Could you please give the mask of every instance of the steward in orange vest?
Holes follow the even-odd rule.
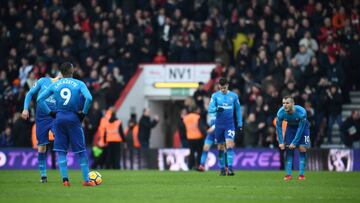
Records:
[[[37,149],[37,145],[36,132],[36,125],[34,122],[32,129],[32,145],[34,149]],[[50,142],[54,141],[54,135],[52,131],[49,131],[49,140]]]
[[[130,119],[129,122],[128,126],[125,130],[125,135],[127,143],[127,146],[130,148],[140,148],[141,145],[140,144],[138,136],[139,128],[139,126],[134,119]]]
[[[286,131],[287,125],[287,121],[282,121],[282,129],[283,139],[284,139]],[[276,118],[274,118],[273,121],[273,126],[274,124],[276,134],[277,134],[276,127]],[[277,141],[278,140],[278,136],[276,136]]]
[[[196,109],[196,110],[190,113],[183,117],[183,123],[184,121],[186,135],[188,142],[190,150],[190,154],[189,161],[188,165],[190,170],[199,166],[202,152],[203,138],[206,134],[206,124],[202,120],[199,113],[201,109],[197,108]],[[195,159],[195,152],[196,154],[196,162]]]
[[[105,146],[104,153],[105,158],[106,162],[106,169],[120,169],[120,159],[122,147],[121,143],[124,141],[124,134],[122,126],[122,121],[116,118],[116,115],[112,106],[107,111],[104,117],[101,119],[99,129],[98,128],[99,134],[99,146]]]
[[[135,169],[135,166],[134,168],[136,161],[140,166],[140,150],[139,150],[141,146],[138,135],[139,130],[139,126],[136,121],[136,117],[133,115],[132,115],[129,121],[128,126],[125,131],[125,135],[127,146],[127,150],[125,151],[129,153],[128,159],[130,162],[130,169]]]

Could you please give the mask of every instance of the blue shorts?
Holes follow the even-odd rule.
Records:
[[[54,151],[62,151],[67,152],[70,145],[72,150],[75,153],[86,151],[84,135],[81,122],[77,114],[72,112],[58,112],[56,116],[56,118],[54,124],[56,134],[56,138],[54,142]]]
[[[212,132],[207,134],[204,144],[212,146],[210,145],[213,145],[215,138],[215,131]]]
[[[230,139],[234,141],[235,137],[235,128],[233,124],[227,125],[220,125],[216,124],[215,131],[215,143],[218,144],[224,144],[227,139]]]
[[[303,146],[307,148],[311,147],[310,146],[310,127],[309,123],[307,123],[304,130],[303,134],[302,134],[300,139],[297,145],[295,146]],[[293,126],[287,125],[286,131],[285,134],[285,141],[286,145],[290,145],[295,137],[298,127],[299,126]]]
[[[49,142],[49,133],[50,129],[55,135],[54,127],[53,125],[55,120],[52,117],[48,116],[37,116],[35,121],[36,125],[36,134],[37,144],[38,146],[42,146],[48,144]]]

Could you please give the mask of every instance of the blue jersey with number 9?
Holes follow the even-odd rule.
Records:
[[[85,102],[82,109],[83,113],[87,114],[88,110],[89,110],[92,99],[92,97],[89,91],[84,82],[73,78],[63,78],[58,81],[50,86],[47,90],[40,94],[38,98],[38,102],[43,102],[48,96],[52,95],[56,101],[56,110],[62,112],[60,111],[67,112],[65,111],[72,112],[79,112],[79,103],[81,99],[81,95],[83,95],[85,99]],[[50,109],[49,108],[45,110],[49,113]]]

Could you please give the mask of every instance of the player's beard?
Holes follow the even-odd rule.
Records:
[[[288,108],[285,108],[285,111],[288,113],[292,113],[293,111],[293,106],[289,106]]]

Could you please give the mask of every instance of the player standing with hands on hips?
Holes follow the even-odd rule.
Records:
[[[307,116],[306,111],[303,107],[294,104],[294,100],[291,96],[287,96],[282,99],[283,106],[277,111],[276,126],[279,144],[279,148],[282,150],[286,150],[286,163],[285,165],[286,175],[283,180],[287,181],[292,179],[292,167],[294,151],[295,147],[299,149],[299,173],[298,180],[306,180],[304,175],[306,160],[306,152],[310,145],[310,134],[309,123],[307,120]],[[282,126],[282,121],[287,121],[287,125],[285,135],[285,140],[283,139]]]
[[[70,144],[73,152],[77,155],[83,176],[83,186],[95,186],[94,182],[89,181],[89,172],[88,157],[86,152],[84,135],[82,127],[82,122],[90,107],[92,101],[92,97],[84,82],[73,78],[74,68],[73,64],[69,62],[65,62],[59,67],[63,78],[50,86],[47,90],[40,94],[37,100],[39,104],[45,104],[47,114],[55,118],[54,126],[56,134],[56,138],[54,142],[54,151],[56,151],[58,155],[58,163],[64,186],[70,186],[68,175],[67,162],[66,154]],[[56,112],[52,111],[46,104],[44,100],[52,94],[56,102]],[[81,95],[86,99],[82,110],[78,109]]]
[[[237,122],[237,126],[238,131],[242,132],[242,118],[240,102],[237,94],[228,90],[228,81],[224,78],[220,78],[218,83],[219,91],[212,94],[210,102],[208,109],[208,114],[216,113],[215,126],[215,142],[218,146],[219,154],[219,163],[221,171],[220,173],[221,177],[226,175],[231,176],[235,175],[233,171],[233,162],[235,142],[235,126],[234,113],[235,111]],[[226,160],[227,158],[228,169],[226,172],[225,168],[225,147],[227,153]]]

